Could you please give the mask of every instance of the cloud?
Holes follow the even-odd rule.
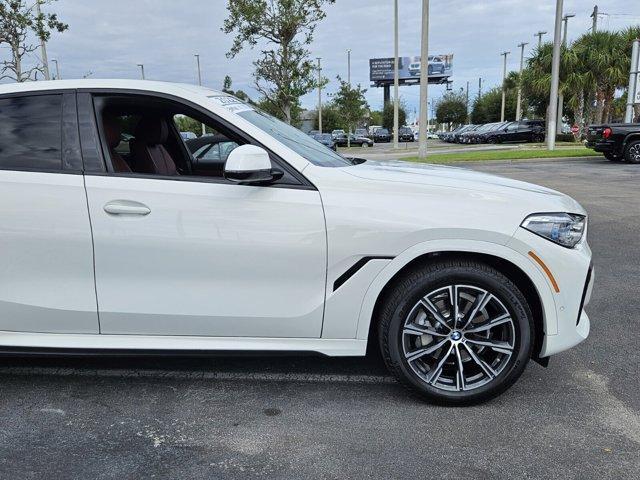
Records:
[[[54,34],[49,44],[49,57],[59,59],[63,78],[79,78],[91,71],[94,78],[139,78],[138,63],[144,63],[147,78],[162,80],[195,83],[197,79],[195,53],[201,54],[204,84],[219,89],[226,74],[233,78],[235,88],[242,89],[255,96],[252,86],[252,62],[258,51],[247,49],[232,60],[225,57],[233,39],[220,30],[226,14],[226,0],[60,0],[51,6],[71,28],[63,34]],[[470,81],[471,99],[476,95],[479,76],[483,78],[486,88],[499,84],[501,76],[501,52],[510,49],[509,68],[518,69],[517,44],[524,41],[535,45],[534,33],[543,29],[551,33],[545,38],[550,41],[554,23],[555,0],[450,0],[431,2],[430,29],[430,52],[454,54],[454,89],[465,88]],[[333,81],[337,74],[346,77],[347,63],[346,48],[352,49],[352,81],[368,87],[368,62],[370,58],[393,56],[393,2],[389,0],[337,0],[336,4],[327,8],[327,18],[318,28],[311,50],[313,56],[323,57],[323,74]],[[421,2],[417,0],[400,0],[400,55],[412,56],[420,53]],[[598,2],[601,12],[626,15],[602,17],[601,26],[616,28],[640,22],[640,3],[626,0],[602,0]],[[577,14],[569,23],[570,38],[575,38],[590,28],[592,4],[583,0],[565,0],[565,11]],[[401,94],[412,112],[418,103],[418,87],[401,88]],[[370,88],[366,96],[373,107],[378,108],[382,102],[382,89]],[[313,108],[317,97],[313,93],[303,97],[303,105]],[[444,90],[444,86],[434,86],[430,88],[430,97],[439,98]]]

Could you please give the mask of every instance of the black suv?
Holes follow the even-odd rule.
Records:
[[[389,143],[391,140],[391,136],[389,130],[388,130],[384,128],[379,128],[374,132],[373,137],[374,142],[379,143]]]
[[[523,142],[543,142],[545,137],[544,128],[544,120],[522,120],[519,122],[511,122],[494,131],[487,137],[487,142],[492,143]]]
[[[398,137],[399,141],[404,142],[414,142],[415,139],[413,131],[410,128],[406,127],[402,127],[398,129]]]

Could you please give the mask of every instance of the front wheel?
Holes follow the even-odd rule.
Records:
[[[532,316],[524,296],[512,282],[495,269],[477,262],[450,260],[415,269],[398,281],[392,291],[387,295],[379,312],[379,341],[386,365],[399,381],[430,402],[449,405],[470,405],[487,401],[508,389],[522,374],[531,355],[533,340]]]

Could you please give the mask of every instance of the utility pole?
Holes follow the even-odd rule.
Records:
[[[564,99],[564,95],[562,91],[559,92],[558,107],[558,119],[556,129],[556,134],[561,134],[563,125]],[[562,19],[564,26],[562,45],[563,47],[567,47],[568,35],[568,22],[569,18],[575,17],[575,14],[565,14]]]
[[[197,67],[198,85],[202,86],[201,66],[200,63],[200,55],[198,54],[194,54],[197,63]],[[203,137],[206,133],[206,127],[204,123],[201,124],[202,133]]]
[[[422,0],[422,22],[421,45],[421,58],[420,81],[420,100],[419,123],[419,142],[418,155],[420,159],[424,160],[427,156],[427,137],[429,124],[428,83],[428,59],[429,19],[429,0]]]
[[[524,64],[524,52],[525,46],[529,44],[527,42],[523,42],[517,46],[521,49],[520,64],[518,85],[517,98],[516,116],[515,120],[520,121],[522,117],[522,76]]]
[[[478,80],[478,98],[479,100],[482,96],[482,80],[481,76]]]
[[[348,83],[351,88],[351,49],[348,49],[347,52],[348,70]]]
[[[50,74],[47,54],[46,47],[46,41],[42,38],[40,38],[41,46],[41,53],[43,65],[43,72],[46,80],[50,80]],[[41,0],[36,0],[36,12],[38,17],[42,16],[41,9]]]
[[[625,116],[625,123],[632,123],[634,119],[634,106],[636,99],[640,94],[638,83],[638,79],[640,67],[640,39],[636,39],[633,43],[630,74],[629,79],[629,84],[627,96],[627,102]]]
[[[504,57],[503,69],[503,73],[502,94],[501,117],[501,122],[505,122],[505,114],[506,96],[506,92],[505,85],[507,69],[507,56],[512,52],[506,51],[500,54]]]
[[[138,68],[139,66],[141,70],[141,77],[144,81],[145,78],[144,64],[137,64]]]
[[[597,32],[598,14],[599,10],[597,5],[595,5],[594,8],[593,12],[591,16],[593,20],[592,21],[592,31],[593,33]]]
[[[555,150],[555,145],[558,114],[558,101],[559,79],[560,67],[561,41],[563,10],[563,0],[556,0],[556,10],[554,36],[552,64],[551,79],[551,88],[548,114],[547,139],[547,146],[549,150]]]
[[[542,36],[548,33],[547,31],[539,31],[538,33],[534,34],[534,37],[538,36],[538,49],[540,49],[542,45]]]
[[[56,80],[60,80],[61,79],[59,67],[59,63],[57,59],[52,59],[52,61],[55,65],[56,69]]]
[[[323,133],[322,120],[322,91],[321,70],[322,72],[321,65],[321,57],[317,57],[318,84],[318,127],[319,133]]]
[[[398,0],[394,0],[394,111],[393,134],[393,149],[399,149],[399,138],[398,134],[399,126],[399,54],[398,50],[399,46],[399,27]]]
[[[470,120],[469,101],[469,81],[467,81],[466,86],[466,106],[467,120],[467,124],[470,124]]]

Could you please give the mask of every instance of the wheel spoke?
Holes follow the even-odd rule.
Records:
[[[458,285],[453,285],[449,287],[449,295],[451,306],[451,314],[453,318],[453,329],[457,328],[458,317],[459,313],[458,294]]]
[[[440,376],[442,372],[442,367],[454,348],[452,343],[449,348],[436,367],[429,376],[427,380],[429,384],[433,385],[437,381]]]
[[[463,363],[458,343],[455,347],[455,351],[457,362],[457,368],[458,374],[456,378],[456,383],[459,390],[465,390],[466,386],[465,384],[464,369]]]
[[[428,347],[424,347],[409,353],[406,356],[407,361],[412,362],[425,355],[428,355],[436,351],[448,342],[450,340],[447,338],[443,340]]]
[[[442,337],[448,336],[447,334],[438,332],[430,328],[429,328],[414,324],[405,325],[403,330],[403,334],[410,335],[414,335],[418,336],[427,335]]]
[[[488,376],[492,379],[496,377],[497,375],[495,371],[487,362],[482,359],[473,351],[469,345],[465,344],[464,345],[472,359],[480,366],[487,376]]]
[[[451,327],[447,324],[446,320],[438,310],[436,306],[426,297],[422,299],[421,298],[420,302],[425,309],[433,316],[436,321],[445,327],[450,331]]]
[[[500,316],[486,323],[481,325],[465,331],[465,333],[476,333],[489,330],[495,327],[503,324],[512,322],[511,316],[507,313]]]
[[[500,353],[509,354],[513,352],[514,347],[507,342],[491,340],[489,339],[481,340],[477,339],[467,338],[466,341],[473,344],[477,345],[486,346],[491,348],[495,351]]]
[[[483,292],[482,295],[478,295],[475,300],[474,303],[470,309],[470,312],[465,316],[466,320],[462,330],[466,329],[476,316],[478,312],[485,308],[493,296],[487,292]]]

